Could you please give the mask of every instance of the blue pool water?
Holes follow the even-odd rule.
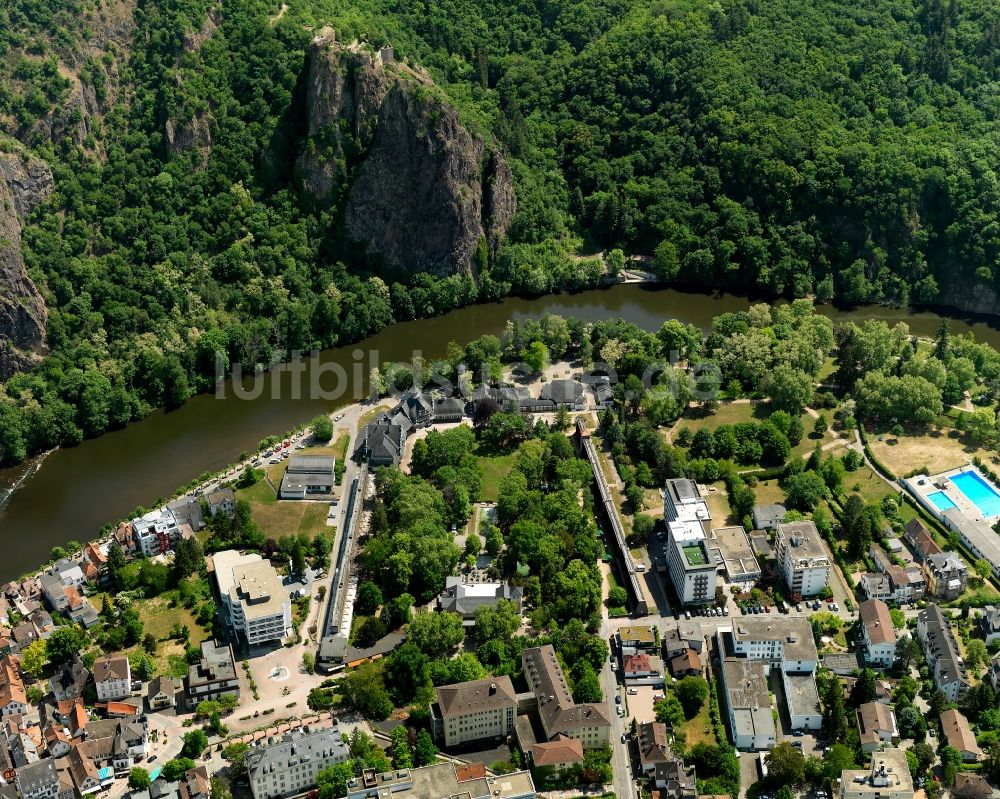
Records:
[[[941,491],[937,491],[928,495],[928,498],[937,509],[943,512],[957,507],[953,501],[949,498],[945,492]]]
[[[1000,515],[1000,495],[995,488],[976,472],[969,471],[961,473],[950,478],[952,483],[977,507],[984,518]]]

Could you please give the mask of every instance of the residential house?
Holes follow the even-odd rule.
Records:
[[[968,573],[968,567],[958,554],[954,552],[942,552],[928,556],[923,563],[928,595],[943,601],[950,601],[959,598],[966,589]]]
[[[328,456],[308,455],[294,455],[289,458],[287,467],[281,482],[279,494],[281,499],[304,499],[308,496],[329,495],[336,484],[335,469],[335,458]],[[232,507],[235,512],[235,497],[230,504],[226,498],[220,499],[219,509],[229,513],[225,508]]]
[[[225,695],[240,697],[239,679],[231,645],[208,640],[201,643],[201,658],[199,662],[189,666],[186,687],[189,705],[193,707],[204,700],[215,700]]]
[[[680,679],[686,676],[693,675],[697,676],[702,674],[703,668],[699,654],[693,649],[689,648],[671,658],[669,662],[669,669],[672,676],[676,679]]]
[[[74,656],[70,662],[58,667],[48,682],[57,702],[82,697],[90,678],[90,673],[86,668],[79,656]]]
[[[236,505],[236,500],[234,492],[231,488],[221,488],[208,494],[205,499],[211,516],[215,517],[220,512],[231,517],[235,513]]]
[[[860,574],[859,583],[862,591],[868,600],[877,600],[885,602],[892,601],[894,597],[892,585],[888,575],[880,572],[868,572]]]
[[[972,730],[966,717],[956,709],[947,709],[941,713],[940,720],[947,743],[961,753],[963,762],[968,763],[975,763],[983,759],[983,753],[977,743],[975,735]]]
[[[896,748],[890,748],[873,754],[870,766],[866,769],[844,770],[841,774],[839,792],[839,799],[913,799],[914,788],[904,750]]]
[[[656,648],[656,636],[652,627],[647,625],[622,626],[615,632],[615,642],[622,656],[634,654],[640,651],[653,652]]]
[[[186,525],[195,533],[205,528],[200,498],[193,496],[184,496],[167,504],[167,509],[171,512],[179,528]],[[232,489],[223,489],[230,491]],[[235,500],[233,505],[235,509]]]
[[[780,570],[790,591],[803,597],[813,596],[819,593],[829,581],[830,561],[825,545],[813,521],[790,522],[777,524],[776,542],[777,558]]]
[[[635,654],[624,656],[622,670],[625,684],[631,686],[645,685],[662,686],[664,682],[663,664],[660,658],[655,655],[651,655],[645,652],[640,652]]]
[[[931,555],[939,554],[943,551],[936,544],[932,535],[919,519],[914,518],[907,523],[904,528],[904,538],[909,544],[917,561],[923,563]]]
[[[15,715],[21,716],[26,713],[28,706],[25,688],[17,665],[13,657],[9,655],[0,660],[0,718],[5,719],[10,716]]]
[[[430,706],[431,731],[439,744],[446,748],[460,746],[473,741],[504,739],[512,733],[517,712],[517,696],[509,677],[501,676],[442,686],[435,689],[436,699]]]
[[[60,788],[58,776],[54,759],[48,758],[17,768],[15,777],[18,790],[22,799],[53,799],[58,795]]]
[[[131,672],[128,658],[123,656],[106,656],[95,661],[93,667],[93,676],[99,701],[119,700],[131,695]]]
[[[969,677],[957,643],[951,621],[936,604],[931,604],[919,613],[917,619],[917,632],[927,663],[931,665],[935,684],[945,695],[949,702],[959,702],[965,695],[969,687]]]
[[[523,589],[503,582],[464,582],[461,576],[447,576],[444,590],[437,599],[438,610],[457,613],[462,616],[467,626],[474,624],[476,611],[482,606],[495,607],[502,599],[514,604],[518,613],[522,611]]]
[[[980,613],[976,618],[975,622],[977,631],[985,640],[987,646],[991,645],[994,641],[1000,639],[1000,606],[992,605],[988,605],[983,607]]]
[[[954,785],[951,791],[952,799],[990,799],[993,795],[993,789],[990,784],[982,775],[964,772],[958,772],[955,777]]]
[[[464,415],[465,405],[462,401],[454,397],[448,397],[435,401],[433,409],[433,419],[434,423],[456,423],[461,421]]]
[[[891,707],[884,703],[876,701],[861,704],[856,713],[856,721],[862,748],[867,752],[872,752],[886,744],[890,744],[898,740],[899,736],[895,715]]]
[[[87,796],[101,791],[103,786],[99,770],[91,758],[83,753],[82,748],[74,748],[69,753],[67,759],[69,770],[75,789],[80,796]]]
[[[599,410],[603,410],[610,407],[614,404],[614,391],[609,377],[602,375],[593,378],[590,386],[594,399],[595,407]]]
[[[871,664],[885,668],[891,667],[895,661],[897,640],[888,606],[879,599],[869,599],[859,605],[859,617],[861,629],[861,641],[866,661]]]
[[[246,766],[253,799],[273,799],[302,793],[316,785],[316,776],[320,771],[348,761],[351,754],[337,729],[312,729],[305,727],[301,730],[287,733],[279,739],[272,737],[249,751],[246,756]]]
[[[547,740],[552,740],[560,733],[580,741],[584,749],[602,748],[609,743],[611,726],[605,704],[591,703],[575,704],[569,691],[567,682],[552,646],[547,644],[541,647],[530,648],[522,651],[522,663],[525,679],[537,705],[541,726]]]
[[[989,680],[995,691],[1000,692],[1000,652],[992,657],[989,671],[984,679],[989,679]]]
[[[551,768],[558,773],[573,766],[582,765],[584,761],[584,754],[581,742],[560,733],[551,741],[537,742],[530,746],[528,754],[533,766],[537,768]]]
[[[752,513],[754,528],[758,530],[775,530],[779,524],[783,522],[787,511],[786,506],[779,504],[770,504],[768,505],[755,506]]]
[[[640,724],[637,729],[637,746],[640,771],[651,779],[654,786],[664,792],[664,796],[670,799],[693,799],[697,798],[695,767],[686,767],[683,761],[671,751],[667,738],[667,731],[665,725],[653,722]]]
[[[177,682],[171,677],[165,676],[158,676],[151,681],[148,686],[147,697],[150,709],[155,710],[159,710],[170,707],[174,707],[176,703],[176,694],[178,686]]]
[[[151,511],[131,522],[133,540],[135,549],[145,557],[163,554],[172,549],[175,543],[180,538],[180,530],[176,519],[169,509],[164,508]]]

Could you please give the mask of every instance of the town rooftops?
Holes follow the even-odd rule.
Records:
[[[907,539],[914,548],[919,559],[923,560],[928,556],[934,554],[938,554],[942,551],[935,542],[931,534],[919,519],[913,518],[905,525],[904,532]]]
[[[797,617],[779,619],[767,616],[753,617],[741,617],[733,620],[732,632],[735,644],[772,641],[781,643],[784,661],[817,661],[818,654],[811,626],[807,618]],[[725,627],[718,630],[723,633]]]
[[[735,728],[733,731],[736,737],[750,736],[755,737],[776,738],[776,731],[771,711],[765,664],[759,660],[725,657],[722,662],[727,698]]]
[[[471,713],[514,706],[517,704],[517,697],[510,678],[506,676],[500,676],[442,686],[435,689],[438,707],[440,708],[442,717],[467,715]]]
[[[464,582],[461,576],[447,576],[445,588],[438,600],[441,611],[452,611],[471,618],[478,608],[484,606],[494,606],[501,600],[513,601],[520,609],[524,589],[501,582]]]
[[[231,590],[235,585],[234,571],[236,567],[261,562],[261,556],[256,553],[243,554],[235,550],[226,550],[215,553],[211,558],[216,581],[221,596],[229,596]]]
[[[738,525],[712,528],[708,541],[710,550],[717,551],[730,581],[740,581],[753,579],[760,575],[760,568],[754,555],[753,548],[744,528]]]
[[[896,636],[888,606],[879,599],[871,599],[863,602],[859,605],[859,618],[864,627],[866,636],[869,642],[874,645],[881,644],[895,644]]]
[[[535,787],[528,770],[494,776],[480,777],[459,781],[457,766],[449,762],[442,762],[428,766],[397,770],[380,774],[370,769],[364,771],[361,776],[349,780],[347,786],[347,799],[383,799],[388,796],[397,799],[427,799],[441,797],[461,799],[519,799],[535,796]]]
[[[647,625],[631,625],[618,628],[618,638],[623,644],[644,645],[653,646],[655,639],[652,627]]]
[[[644,766],[666,762],[673,757],[668,743],[666,725],[661,723],[653,722],[647,722],[638,725],[637,732],[637,743],[640,759]]]
[[[200,662],[189,667],[188,678],[188,688],[199,687],[222,681],[232,681],[238,679],[231,647],[225,644],[218,644],[211,640],[207,640],[201,643],[202,658]]]

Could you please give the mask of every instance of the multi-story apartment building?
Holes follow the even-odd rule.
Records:
[[[233,629],[244,637],[251,646],[284,638],[291,631],[291,602],[288,594],[274,568],[258,555],[244,555],[232,550],[216,553],[213,560],[220,596],[228,611]]]
[[[437,700],[430,705],[431,728],[435,739],[445,748],[459,746],[472,741],[503,738],[513,733],[517,707],[517,697],[509,677],[501,676],[438,687],[435,691]]]
[[[683,478],[666,480],[664,492],[664,516],[667,528],[667,539],[664,549],[667,569],[680,602],[686,605],[698,605],[709,604],[715,600],[717,565],[707,544],[707,539],[711,529],[711,516],[706,502],[701,496],[697,484],[692,480]]]
[[[602,748],[609,743],[611,723],[606,710],[606,705],[593,703],[577,704],[572,699],[567,682],[552,646],[547,644],[543,646],[523,650],[521,654],[524,675],[530,689],[534,694],[542,727],[548,741],[560,734],[580,741],[584,749]]]
[[[951,621],[936,604],[931,604],[919,613],[917,619],[917,632],[927,663],[931,666],[934,682],[950,702],[960,702],[970,687],[969,676],[957,643]]]
[[[778,619],[766,617],[746,617],[734,620],[731,627],[719,627],[718,634],[727,654],[754,660],[762,660],[781,667],[783,671],[791,673],[814,673],[818,665],[818,653],[810,624],[806,618],[795,617]]]
[[[885,668],[890,668],[895,661],[897,640],[888,607],[885,603],[877,599],[871,599],[859,604],[859,617],[861,624],[861,635],[865,658],[868,663]]]
[[[346,799],[382,799],[387,796],[396,799],[428,799],[439,797],[454,797],[458,799],[535,799],[537,794],[529,771],[520,771],[494,776],[487,775],[485,768],[482,764],[457,765],[449,762],[443,762],[417,768],[406,768],[380,774],[371,769],[364,770],[360,776],[348,780]]]
[[[825,546],[815,525],[811,520],[777,524],[776,545],[778,562],[786,583],[790,591],[804,597],[817,595],[829,581],[831,563]]]
[[[348,746],[344,742],[339,731],[333,729],[311,730],[308,726],[299,731],[287,733],[279,739],[268,738],[266,743],[250,750],[245,757],[251,791],[254,799],[269,799],[300,794],[316,785],[316,775],[324,769],[346,762],[350,757]]]

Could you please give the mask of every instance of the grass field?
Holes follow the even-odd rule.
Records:
[[[977,456],[989,463],[997,453],[971,446],[955,431],[935,428],[920,436],[899,436],[883,435],[880,442],[877,435],[869,435],[868,440],[871,451],[877,459],[898,476],[905,476],[915,469],[924,468],[931,474],[965,465]]]
[[[867,502],[876,502],[881,500],[884,496],[896,493],[883,480],[866,466],[862,466],[854,472],[845,473],[843,484],[843,492],[846,496],[853,492],[856,486],[861,497]]]
[[[685,746],[689,748],[698,743],[704,743],[716,746],[717,742],[711,723],[709,701],[706,699],[697,715],[690,720],[685,721],[681,728],[685,737]]]
[[[277,500],[276,494],[270,485],[265,479],[248,488],[236,490],[237,499],[244,499],[252,504],[275,504]]]
[[[181,605],[170,607],[168,595],[145,600],[137,600],[134,605],[144,625],[144,632],[152,634],[158,641],[153,659],[158,673],[166,674],[171,672],[171,657],[184,656],[184,646],[182,642],[174,640],[165,640],[175,625],[187,626],[190,632],[190,645],[194,646],[211,637],[210,631],[198,625],[192,611]]]
[[[475,454],[478,461],[483,470],[483,476],[481,496],[481,501],[496,502],[499,494],[499,484],[512,468],[516,459],[516,452],[505,455],[483,455],[477,451]]]
[[[776,479],[759,481],[754,489],[756,498],[756,505],[776,504],[780,504],[784,502],[785,498],[784,492]]]
[[[324,502],[285,501],[252,505],[253,518],[267,536],[277,539],[287,535],[303,533],[312,536],[327,530],[325,522],[328,510],[328,504]]]

